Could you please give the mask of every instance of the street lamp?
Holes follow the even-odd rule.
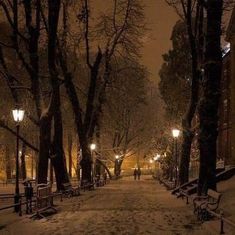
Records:
[[[115,155],[115,161],[114,172],[116,177],[119,176],[119,172],[120,174],[119,169],[118,163],[119,165],[119,160],[120,156],[119,155]]]
[[[19,190],[19,137],[20,123],[23,119],[24,117],[24,113],[25,111],[21,109],[14,109],[13,111],[12,109],[13,118],[16,123],[16,128],[17,132],[16,139],[16,177],[15,189],[14,202],[16,204],[20,203],[19,202],[20,195]],[[15,205],[15,212],[18,212],[19,210],[19,205]]]
[[[178,138],[180,133],[180,130],[177,129],[173,129],[172,132],[172,134],[174,138]]]
[[[156,154],[155,158],[154,156],[154,161],[158,161],[160,158],[160,154]]]
[[[180,134],[180,130],[176,129],[173,129],[172,132],[173,140],[174,140],[173,142],[174,146],[172,147],[174,147],[175,163],[175,187],[177,186],[178,180],[178,148],[177,144],[178,146],[177,140]]]
[[[95,150],[96,148],[96,144],[92,143],[90,146],[91,151]]]
[[[94,161],[94,156],[93,152],[96,148],[96,144],[92,143],[90,146],[91,153],[92,163],[92,183],[94,179],[94,170],[95,166]]]

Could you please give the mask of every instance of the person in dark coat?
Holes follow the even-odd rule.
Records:
[[[140,180],[141,172],[140,168],[138,168],[137,172],[138,180]]]
[[[135,167],[134,171],[134,175],[133,173],[134,176],[135,181],[136,180],[137,174],[137,169]]]

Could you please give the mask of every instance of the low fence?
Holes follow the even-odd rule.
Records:
[[[235,229],[235,223],[232,221],[224,217],[224,215],[223,210],[220,210],[220,213],[212,212],[214,211],[209,211],[210,214],[216,217],[220,220],[220,234],[225,234],[224,229],[225,223],[229,225]]]

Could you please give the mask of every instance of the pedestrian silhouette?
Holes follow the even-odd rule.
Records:
[[[134,174],[134,180],[136,180],[137,174],[137,169],[135,167],[134,172],[133,176]]]
[[[138,168],[137,172],[138,180],[140,180],[141,172],[140,168]]]
[[[103,175],[104,181],[105,185],[107,182],[107,173],[105,171]]]

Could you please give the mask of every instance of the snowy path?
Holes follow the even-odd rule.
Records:
[[[80,197],[69,199],[65,199],[59,206],[59,213],[45,219],[34,221],[25,218],[14,220],[4,229],[0,230],[0,234],[12,235],[19,234],[47,235],[51,234],[60,235],[104,235],[137,235],[141,234],[143,235],[152,234],[156,235],[169,234],[191,234],[209,234],[202,230],[191,211],[181,199],[175,199],[161,186],[149,176],[144,178],[139,181],[135,181],[131,178],[126,178],[122,180],[112,182],[104,187],[85,193]],[[2,221],[2,217],[0,214],[0,224]]]

